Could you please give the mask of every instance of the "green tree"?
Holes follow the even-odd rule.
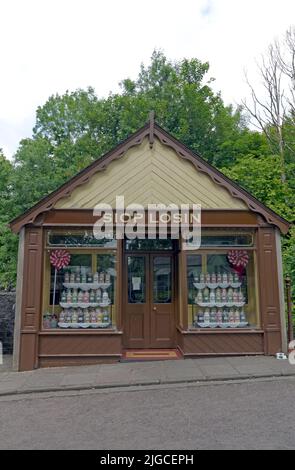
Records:
[[[150,64],[141,66],[138,76],[134,81],[128,78],[122,81],[120,93],[112,93],[106,98],[99,99],[92,88],[51,96],[45,104],[37,109],[36,120],[32,138],[21,141],[12,164],[6,162],[2,164],[3,170],[9,168],[9,178],[2,178],[5,195],[0,212],[7,220],[21,213],[71,177],[94,160],[98,158],[146,123],[149,111],[155,110],[157,122],[194,151],[201,154],[206,160],[220,168],[249,189],[259,198],[283,215],[294,217],[290,212],[293,202],[291,190],[295,180],[292,159],[288,160],[288,184],[285,190],[287,199],[282,200],[281,186],[274,172],[276,157],[270,157],[266,139],[263,134],[249,130],[242,108],[235,109],[231,106],[225,106],[220,94],[213,91],[211,85],[213,78],[208,78],[209,64],[195,59],[185,59],[174,62],[166,58],[162,51],[153,51]],[[15,250],[10,244],[11,240],[5,231],[2,237],[3,254],[9,252],[15,259]],[[289,132],[294,132],[291,121],[285,125]],[[252,169],[249,176],[249,164]],[[277,183],[279,189],[273,189]],[[9,267],[6,272],[13,272]]]
[[[13,212],[12,201],[12,184],[13,166],[5,157],[2,150],[0,148],[0,288],[7,288],[15,283],[16,269],[17,237],[13,235],[7,225]]]

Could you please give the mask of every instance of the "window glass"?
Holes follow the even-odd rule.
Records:
[[[129,256],[128,259],[128,303],[146,303],[146,276],[145,261],[145,257],[141,256]]]
[[[171,303],[172,299],[172,279],[171,256],[158,256],[153,258],[153,303]]]
[[[169,239],[138,239],[130,240],[126,239],[125,242],[125,250],[128,251],[146,251],[173,250],[174,247],[173,240],[168,238]]]
[[[47,329],[58,328],[64,329],[69,328],[106,328],[112,326],[116,304],[116,281],[117,277],[116,262],[116,253],[79,253],[71,252],[71,257],[70,264],[65,268],[55,273],[55,269],[50,265],[50,278],[49,305],[43,315],[43,328]]]
[[[207,247],[211,247],[215,246],[217,247],[230,246],[253,246],[253,235],[250,233],[244,234],[246,233],[230,234],[211,234],[205,231],[202,231],[201,236],[201,248]],[[193,241],[189,240],[187,243],[188,247],[193,247]]]
[[[256,327],[258,315],[254,259],[254,252],[242,250],[231,250],[226,253],[194,255],[187,256],[188,313],[189,317],[189,326],[193,328],[237,328]]]
[[[78,232],[73,231],[69,232],[58,233],[52,232],[48,232],[48,237],[47,241],[49,246],[81,247],[88,246],[98,247],[105,248],[116,248],[117,244],[117,240],[105,238],[100,240],[95,238],[93,232],[89,230]]]

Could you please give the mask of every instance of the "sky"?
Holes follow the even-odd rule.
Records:
[[[160,49],[172,60],[195,57],[210,64],[209,75],[215,77],[214,88],[221,93],[226,104],[238,104],[248,93],[244,73],[246,69],[254,85],[260,82],[255,63],[273,40],[282,36],[288,27],[295,22],[295,0],[118,0],[0,0],[0,146],[8,158],[12,158],[21,139],[31,136],[37,107],[43,105],[52,94],[93,86],[99,97],[107,96],[110,91],[119,91],[118,82],[125,78],[136,78],[141,62],[148,64],[153,50]]]

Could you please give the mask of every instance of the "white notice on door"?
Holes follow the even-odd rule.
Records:
[[[137,291],[140,290],[141,284],[141,278],[139,277],[132,277],[132,287],[133,291]]]

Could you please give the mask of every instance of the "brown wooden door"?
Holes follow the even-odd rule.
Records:
[[[131,254],[125,255],[123,291],[123,305],[124,347],[129,348],[170,348],[175,346],[174,284],[174,261],[173,254],[160,254]]]

